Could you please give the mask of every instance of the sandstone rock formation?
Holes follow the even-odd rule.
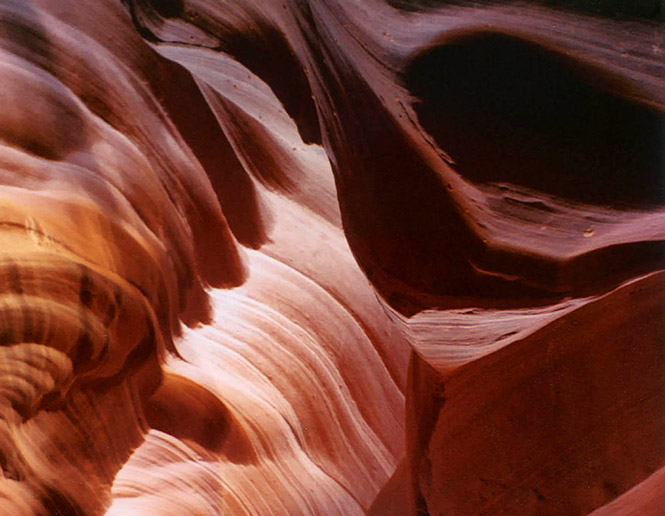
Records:
[[[590,1],[511,3],[416,0],[8,0],[0,4],[0,442],[0,514],[15,515],[442,515],[657,515],[663,513],[665,453],[665,260],[665,37],[658,3],[613,3],[598,11]]]

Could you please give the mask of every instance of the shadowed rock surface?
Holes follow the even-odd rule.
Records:
[[[57,0],[9,0],[0,5],[0,441],[0,514],[15,515],[413,515],[660,515],[665,498],[665,310],[665,34],[659,2],[472,2],[360,0]]]

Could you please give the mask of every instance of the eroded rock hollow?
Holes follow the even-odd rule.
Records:
[[[0,3],[0,467],[0,515],[55,515],[274,516],[661,515],[665,510],[665,55],[664,6],[658,2],[490,2],[415,0],[6,0]]]

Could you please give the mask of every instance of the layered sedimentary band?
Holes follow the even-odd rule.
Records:
[[[665,222],[665,38],[658,5],[616,6],[613,12],[571,2],[512,3],[357,0],[260,1],[152,0],[11,0],[0,5],[0,464],[0,515],[168,515],[564,515],[659,514],[665,458],[665,339],[662,319]]]

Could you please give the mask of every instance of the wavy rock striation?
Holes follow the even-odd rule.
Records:
[[[406,515],[469,514],[562,515],[660,514],[665,462],[665,352],[663,299],[665,218],[665,39],[658,5],[615,3],[613,15],[584,1],[514,3],[363,0],[244,0],[233,2],[198,0],[9,0],[0,5],[0,425],[0,515]]]

